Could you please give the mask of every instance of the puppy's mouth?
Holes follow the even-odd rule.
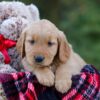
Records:
[[[40,68],[45,67],[47,67],[51,65],[52,64],[46,64],[43,62],[39,63],[35,62],[34,63],[36,67],[42,67]]]
[[[42,63],[35,63],[36,67],[47,67],[47,65],[45,65]],[[49,66],[49,65],[48,64],[48,66]]]

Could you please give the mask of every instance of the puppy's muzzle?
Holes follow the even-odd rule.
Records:
[[[40,63],[43,62],[44,58],[43,56],[37,55],[39,56],[34,56],[35,61],[36,63]]]

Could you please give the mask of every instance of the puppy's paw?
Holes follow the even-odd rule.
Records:
[[[58,91],[62,93],[66,93],[71,87],[72,81],[70,80],[65,80],[67,79],[63,80],[62,79],[60,80],[56,80],[55,85],[55,86],[57,90]]]
[[[54,85],[54,75],[52,71],[50,70],[45,70],[47,69],[43,70],[39,70],[38,72],[35,72],[35,74],[40,84],[41,84],[45,86],[49,86],[49,87]]]

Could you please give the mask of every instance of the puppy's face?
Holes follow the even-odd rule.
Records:
[[[48,66],[53,63],[53,61],[56,59],[60,59],[58,60],[62,62],[66,62],[66,61],[69,56],[69,52],[70,50],[66,39],[63,33],[64,32],[59,31],[56,27],[55,25],[50,22],[46,20],[40,20],[40,21],[33,24],[32,24],[25,29],[22,33],[17,43],[17,48],[18,50],[22,56],[22,58],[25,57],[26,57],[26,58],[28,62],[31,66],[39,67],[43,67]]]
[[[57,52],[58,44],[57,39],[57,35],[56,37],[53,33],[43,32],[43,30],[39,31],[37,29],[37,32],[34,32],[34,30],[30,30],[32,31],[27,31],[25,43],[25,50],[26,58],[30,65],[39,66],[47,66],[51,64]]]

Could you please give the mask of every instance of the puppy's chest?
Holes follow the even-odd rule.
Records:
[[[55,65],[52,65],[49,67],[52,72],[55,73],[57,68]]]

